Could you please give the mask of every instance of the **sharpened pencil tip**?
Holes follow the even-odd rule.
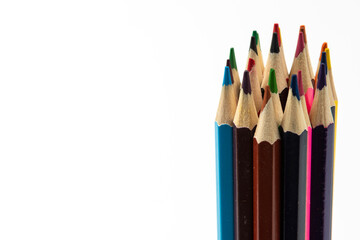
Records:
[[[252,36],[251,39],[250,45],[250,49],[251,49],[258,55],[256,44],[256,40],[254,36]]]
[[[329,48],[327,48],[325,49],[326,55],[327,65],[328,69],[331,69],[331,63],[330,56],[330,52]]]
[[[320,90],[325,86],[326,86],[326,73],[325,71],[326,67],[324,63],[321,63],[319,70],[319,72],[317,84],[317,89]]]
[[[302,52],[305,47],[304,38],[303,34],[304,33],[300,32],[298,38],[297,46],[295,56],[296,57]]]
[[[300,99],[298,87],[298,84],[297,75],[293,74],[291,80],[291,85],[290,85],[292,92],[293,96],[295,96],[299,101]]]
[[[231,67],[236,69],[237,71],[237,66],[236,61],[234,48],[230,48],[230,53],[229,60],[230,58]]]
[[[327,42],[325,42],[322,44],[320,56],[319,58],[319,62],[321,59],[322,52],[324,52],[326,48],[328,48]]]
[[[251,94],[251,87],[249,73],[247,70],[245,70],[243,76],[242,88],[244,93],[247,94]]]
[[[300,28],[300,32],[302,32],[304,37],[304,41],[306,45],[307,43],[307,37],[305,27],[305,25],[301,25]]]
[[[300,69],[298,72],[297,79],[298,77],[299,96],[300,94],[300,96],[304,96],[303,84],[302,79],[302,73]]]
[[[326,53],[324,50],[321,55],[321,63],[324,63],[325,67],[325,74],[327,74],[327,66]]]
[[[249,58],[248,61],[247,70],[250,72],[254,66],[255,64],[255,60],[251,58]]]
[[[274,24],[273,33],[276,33],[278,38],[278,43],[280,47],[281,45],[281,38],[279,24],[277,23]]]
[[[252,36],[255,37],[256,43],[258,46],[259,42],[259,36],[256,30],[255,29],[252,33]]]
[[[271,68],[270,70],[268,84],[270,88],[270,91],[273,93],[277,93],[278,91],[277,87],[276,78],[275,70]]]
[[[273,53],[278,53],[280,52],[278,39],[277,35],[278,34],[274,32],[273,35],[271,45],[270,52]]]
[[[231,77],[230,73],[230,69],[227,65],[225,68],[223,82],[223,86],[226,85],[224,86],[232,85]]]
[[[232,70],[231,72],[232,67],[231,69],[231,64],[229,59],[227,59],[226,64],[226,66],[228,66],[230,70],[231,81],[233,85],[234,84],[234,80]]]

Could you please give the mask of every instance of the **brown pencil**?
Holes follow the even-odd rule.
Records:
[[[249,75],[249,71],[244,71],[242,87],[234,119],[233,137],[234,161],[234,220],[235,240],[249,240],[253,239],[253,138],[258,119],[257,113],[253,99]]]
[[[254,187],[254,240],[279,240],[280,236],[280,169],[281,143],[279,131],[275,118],[275,112],[273,102],[271,97],[269,86],[265,86],[265,90],[263,104],[253,141]]]

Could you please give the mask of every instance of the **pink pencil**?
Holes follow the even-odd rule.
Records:
[[[304,94],[302,76],[302,72],[298,70],[298,80],[300,99],[305,119],[308,130],[307,149],[307,176],[306,181],[307,179],[306,192],[306,199],[305,228],[305,240],[309,240],[310,226],[310,196],[311,190],[310,192],[311,182],[311,159],[312,137],[312,129],[307,109],[306,102]]]

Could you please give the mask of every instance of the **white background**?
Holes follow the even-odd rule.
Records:
[[[239,72],[244,70],[252,30],[258,30],[265,61],[268,54],[274,21],[280,24],[287,65],[290,70],[294,54],[300,25],[306,24],[312,66],[316,66],[322,42],[327,41],[331,51],[333,71],[339,102],[333,232],[333,240],[358,239],[358,217],[360,213],[358,135],[359,137],[357,105],[359,56],[358,45],[360,37],[357,24],[360,20],[357,1],[220,1],[154,1],[3,1],[0,5],[0,239],[121,239],[125,240],[140,239],[173,240],[194,239],[216,240],[214,120],[220,93],[224,67],[231,46],[235,48]]]

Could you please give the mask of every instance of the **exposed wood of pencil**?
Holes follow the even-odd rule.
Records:
[[[291,79],[291,83],[288,97],[283,119],[281,124],[282,142],[282,202],[281,207],[282,217],[281,222],[281,234],[283,239],[290,239],[305,240],[306,208],[306,187],[307,153],[307,128],[304,115],[303,114],[297,82],[297,76],[293,75]]]
[[[302,108],[308,132],[307,145],[307,168],[306,195],[306,215],[305,236],[305,240],[309,240],[310,220],[310,202],[311,172],[311,159],[312,137],[312,129],[307,109],[306,104],[303,88],[301,71],[298,71],[298,82],[300,98]]]
[[[248,60],[247,70],[249,71],[251,87],[252,92],[252,96],[253,96],[257,113],[259,113],[261,109],[262,102],[262,98],[260,86],[258,83],[256,67],[255,66],[256,64],[254,60],[250,58]]]
[[[310,118],[313,127],[312,138],[312,158],[311,181],[311,202],[310,225],[310,239],[331,239],[332,206],[333,174],[333,152],[334,130],[334,123],[330,108],[330,103],[327,90],[329,91],[326,81],[325,64],[321,63],[319,70],[318,81],[313,105],[310,114]]]
[[[296,74],[297,74],[299,70],[302,72],[303,86],[308,112],[310,111],[313,100],[313,97],[314,91],[309,70],[306,52],[305,50],[305,46],[303,34],[302,32],[299,32],[297,46],[292,66],[290,73],[291,75]]]
[[[285,70],[282,61],[279,48],[278,37],[276,33],[273,33],[270,51],[264,71],[264,74],[261,86],[263,93],[265,86],[269,85],[268,84],[269,77],[270,71],[270,69],[274,69],[276,73],[277,85],[278,90],[281,103],[283,109],[284,111],[288,92],[287,78],[288,76],[287,70]]]
[[[249,75],[249,71],[244,71],[242,88],[240,92],[240,96],[234,119],[233,139],[234,149],[234,218],[235,240],[253,239],[253,138],[258,118],[253,98]]]
[[[268,86],[265,89],[263,104],[253,142],[254,166],[254,240],[278,240],[280,236],[280,166],[281,144],[279,130],[275,119],[273,103],[270,98],[270,90]]]
[[[233,184],[233,121],[236,108],[236,103],[233,91],[229,67],[225,66],[225,70],[223,84],[219,104],[215,121],[216,158],[216,175],[217,209],[217,219],[218,239],[221,240],[233,239],[234,235],[234,214],[233,193],[234,189]]]

